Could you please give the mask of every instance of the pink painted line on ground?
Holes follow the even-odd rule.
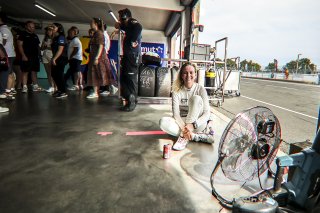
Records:
[[[110,135],[114,132],[97,132],[98,135],[105,136]]]
[[[164,135],[168,133],[161,131],[131,131],[133,132],[128,132],[126,133],[127,137],[129,134],[129,136],[142,135]]]

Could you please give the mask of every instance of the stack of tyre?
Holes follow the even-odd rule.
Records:
[[[149,52],[142,55],[142,63],[139,69],[139,74],[138,95],[141,97],[170,97],[172,84],[175,79],[175,77],[178,72],[178,68],[173,68],[161,67],[161,59],[158,54]]]

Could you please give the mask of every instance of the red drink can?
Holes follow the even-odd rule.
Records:
[[[165,146],[164,144],[163,151],[163,158],[166,159],[170,158],[171,154],[171,150],[172,146],[170,144],[166,144]]]

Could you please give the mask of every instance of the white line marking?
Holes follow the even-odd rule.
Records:
[[[269,103],[259,100],[255,99],[245,96],[241,95],[240,97],[246,98],[251,100],[259,102],[265,104],[278,108],[294,113],[301,115],[317,120],[318,118],[308,115],[298,112],[282,107]]]
[[[293,90],[300,90],[298,89],[293,88],[289,87],[287,87],[277,86],[268,84],[263,86],[275,87],[288,89]],[[249,82],[251,83],[247,82],[243,82],[243,84],[259,84],[257,83],[253,83]]]
[[[263,82],[270,81],[268,82],[272,81],[273,83],[286,84],[293,84],[301,86],[306,86],[320,88],[320,86],[318,85],[307,84],[303,83],[289,82],[280,81],[272,80],[255,79],[249,78],[241,78],[241,82],[242,80],[247,81],[245,80],[252,81],[265,81]]]
[[[264,85],[266,86],[275,87],[288,89],[293,90],[298,90],[298,89],[287,87],[278,86],[270,85]]]
[[[253,83],[249,82],[251,83],[247,82],[243,82],[241,83],[248,84],[259,84],[257,83]]]

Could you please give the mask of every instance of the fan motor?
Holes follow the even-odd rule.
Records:
[[[257,129],[258,133],[262,134],[266,135],[264,134],[269,134],[273,132],[274,131],[275,121],[272,120],[272,119],[268,119],[266,120],[260,121],[257,126]]]
[[[270,146],[265,138],[259,138],[257,143],[253,144],[252,147],[251,152],[252,158],[256,160],[257,159],[262,159],[268,156],[270,150]]]

